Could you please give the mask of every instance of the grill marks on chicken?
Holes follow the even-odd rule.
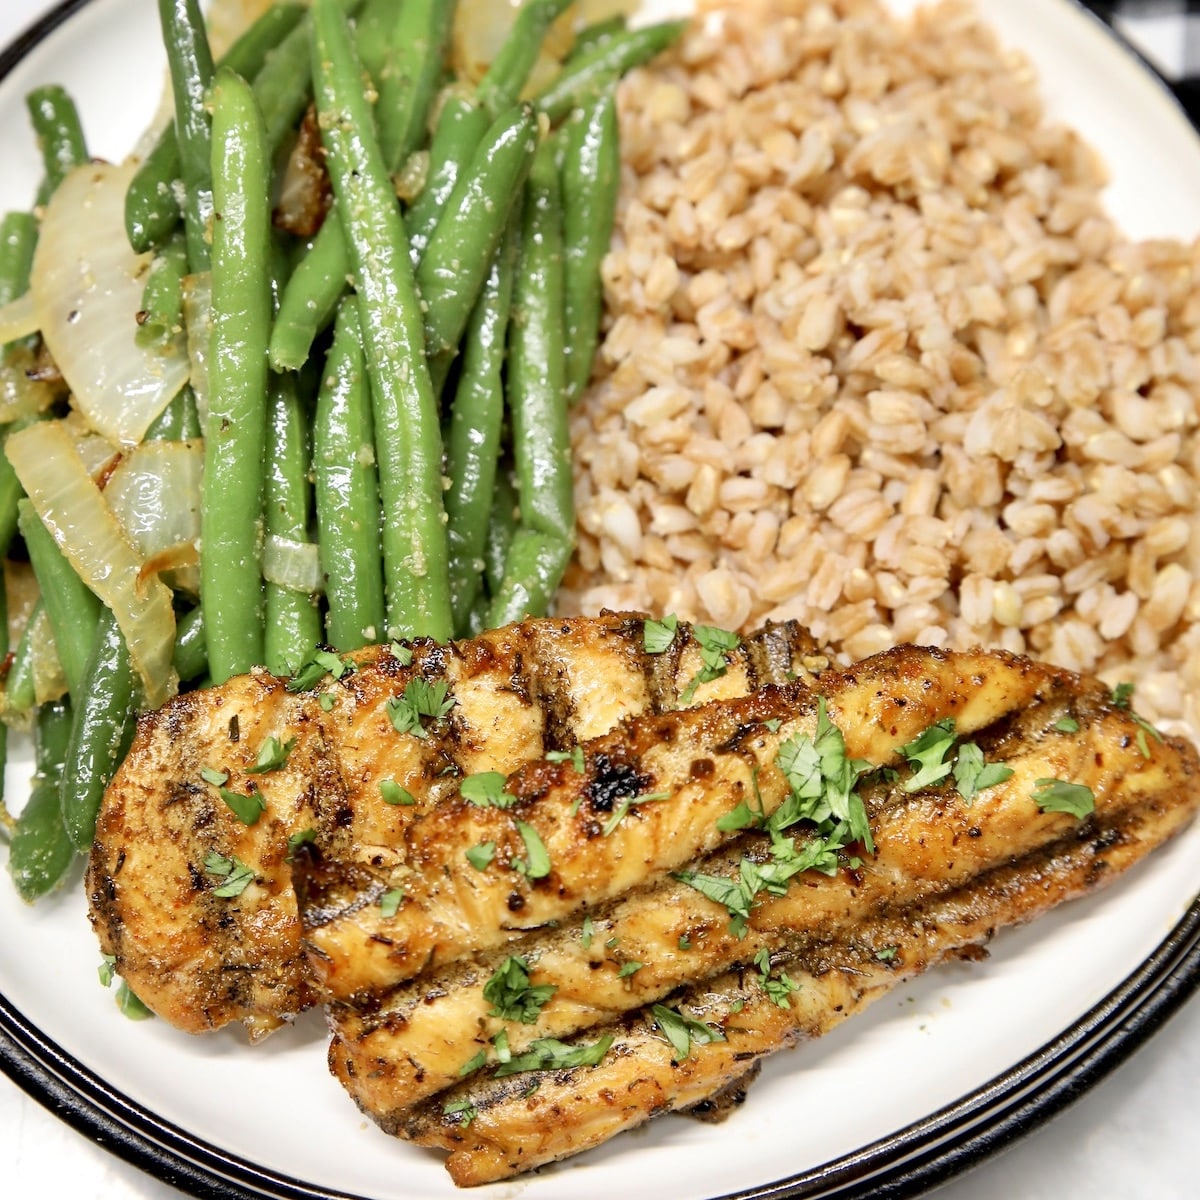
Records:
[[[448,646],[418,641],[407,665],[386,646],[346,656],[353,669],[310,692],[290,693],[283,682],[259,671],[205,691],[189,693],[141,719],[133,747],[104,799],[87,878],[91,917],[105,953],[116,955],[118,971],[153,1010],[181,1028],[197,1033],[242,1020],[254,1037],[264,1034],[318,1000],[303,954],[288,839],[312,830],[333,858],[375,872],[393,856],[413,818],[455,794],[460,777],[483,771],[509,773],[542,755],[601,735],[629,716],[670,711],[702,666],[700,649],[684,626],[664,655],[645,654],[641,617],[611,614],[595,619],[529,621]],[[697,688],[692,703],[736,696],[824,668],[826,661],[808,633],[789,623],[767,627],[727,656],[726,674]],[[424,737],[396,733],[386,707],[416,678],[445,685],[455,702],[446,719],[429,724]],[[226,789],[263,798],[266,813],[252,826],[242,825],[201,773],[204,768],[228,774]],[[236,898],[213,896],[222,879],[204,868],[213,854],[244,862],[255,874],[254,882]],[[294,744],[282,769],[261,774],[247,773],[269,737]],[[384,804],[378,786],[393,780],[416,799],[413,808]]]

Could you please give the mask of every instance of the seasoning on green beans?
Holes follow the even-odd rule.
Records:
[[[212,251],[212,325],[209,364],[208,418],[205,440],[205,483],[201,515],[201,598],[206,613],[208,654],[213,681],[220,682],[263,661],[263,599],[259,560],[264,479],[263,461],[266,436],[267,344],[271,312],[269,260],[269,166],[258,108],[249,87],[239,76],[222,69],[213,88],[212,160],[215,212]]]
[[[26,97],[27,107],[39,142],[45,173],[37,194],[36,203],[40,208],[47,203],[63,179],[70,170],[87,162],[88,155],[80,118],[73,102],[64,89],[56,85],[45,85],[32,90]]]

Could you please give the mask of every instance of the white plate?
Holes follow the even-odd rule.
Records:
[[[1132,1029],[1145,1032],[1147,1011],[1166,1011],[1200,971],[1194,944],[1200,912],[1165,955],[1153,956],[1193,902],[1200,873],[1199,826],[1103,895],[1061,909],[1031,928],[1001,935],[985,967],[946,967],[886,999],[821,1042],[769,1061],[745,1108],[718,1129],[669,1118],[535,1177],[489,1190],[494,1195],[585,1200],[655,1194],[684,1200],[747,1191],[798,1178],[795,1195],[866,1195],[863,1172],[883,1171],[917,1186],[940,1168],[903,1168],[895,1160],[940,1141],[933,1162],[950,1166],[963,1146],[978,1148],[1017,1129],[1001,1110],[1032,1100],[1057,1101],[1056,1073],[1085,1084]],[[157,1171],[184,1170],[174,1181],[201,1191],[221,1174],[232,1181],[228,1194],[354,1194],[381,1200],[455,1194],[436,1156],[386,1138],[363,1120],[325,1070],[323,1029],[315,1016],[252,1051],[236,1031],[193,1040],[158,1022],[125,1022],[96,981],[97,954],[78,887],[28,910],[0,880],[0,1016],[9,1068],[72,1110],[75,1120]],[[1076,126],[1105,156],[1113,175],[1109,206],[1130,234],[1189,237],[1200,231],[1200,144],[1165,92],[1099,25],[1064,0],[991,0],[982,6],[1007,41],[1028,51],[1039,68],[1050,110]],[[41,169],[24,118],[22,97],[37,82],[62,81],[78,100],[93,154],[120,158],[133,144],[160,94],[162,59],[153,7],[142,0],[92,0],[37,45],[0,83],[0,209],[26,207]],[[28,760],[10,765],[9,795],[28,787]],[[871,1147],[823,1183],[816,1169]],[[952,1114],[914,1131],[911,1127],[948,1108]],[[1133,977],[1136,981],[1105,1007],[1105,998]]]

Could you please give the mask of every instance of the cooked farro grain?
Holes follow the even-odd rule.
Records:
[[[999,46],[969,7],[951,2],[900,23],[873,0],[745,0],[698,23],[670,57],[629,77],[620,92],[624,166],[615,244],[603,267],[608,317],[594,384],[573,414],[580,544],[560,608],[645,607],[734,628],[794,616],[848,657],[909,640],[954,647],[984,642],[1139,683],[1139,706],[1157,719],[1200,727],[1200,436],[1200,245],[1125,240],[1102,209],[1103,166],[1074,133],[1044,119],[1031,67]]]

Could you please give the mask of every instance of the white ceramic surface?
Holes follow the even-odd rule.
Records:
[[[1102,897],[1067,907],[1032,928],[1000,937],[989,965],[949,967],[892,996],[824,1041],[770,1062],[745,1109],[718,1130],[668,1119],[534,1179],[490,1190],[506,1197],[710,1196],[774,1181],[885,1136],[970,1091],[1052,1038],[1132,971],[1177,921],[1200,882],[1200,829],[1196,829]],[[379,1197],[449,1196],[453,1191],[434,1157],[390,1141],[364,1122],[324,1070],[322,1033],[315,1019],[251,1052],[232,1031],[197,1041],[157,1023],[123,1021],[96,982],[97,953],[77,890],[25,910],[0,880],[0,990],[61,1045],[122,1091],[185,1129],[247,1159],[317,1185]],[[1195,1004],[1105,1089],[1040,1137],[945,1191],[957,1200],[1021,1197],[1194,1196],[1200,1022]],[[984,5],[1007,39],[1029,50],[1040,68],[1049,104],[1099,146],[1114,171],[1111,207],[1134,234],[1194,235],[1200,228],[1200,146],[1162,94],[1091,21],[1057,0],[994,0]],[[39,169],[20,99],[37,81],[62,80],[77,95],[93,153],[117,157],[130,147],[159,95],[161,54],[149,0],[95,0],[0,86],[0,209],[26,206]],[[23,1181],[42,1190],[57,1177],[83,1197],[160,1197],[174,1193],[88,1146],[0,1080],[0,1194],[14,1194]],[[1,0],[0,44],[50,6],[43,0]],[[15,763],[8,785],[27,786],[28,766]]]

